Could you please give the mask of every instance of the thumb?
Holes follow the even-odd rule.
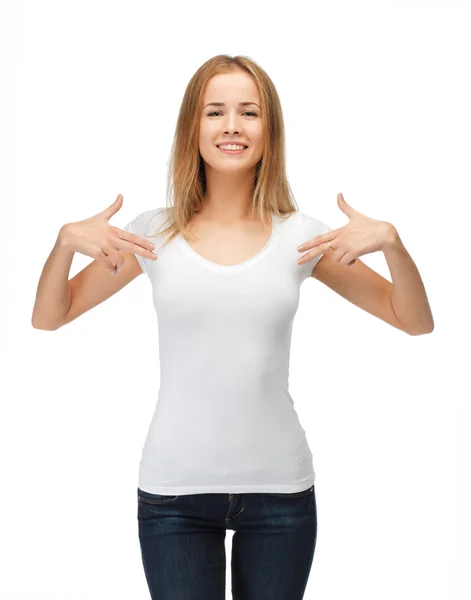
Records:
[[[337,194],[337,203],[339,207],[345,215],[346,214],[351,220],[355,215],[362,214],[357,211],[345,201],[345,200],[342,193]]]
[[[108,220],[115,214],[119,211],[122,206],[123,198],[124,197],[120,194],[119,193],[115,201],[108,207],[102,212],[102,214],[106,220]]]

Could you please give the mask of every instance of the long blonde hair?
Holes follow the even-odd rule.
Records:
[[[200,113],[205,89],[210,79],[217,74],[224,74],[238,70],[243,70],[253,77],[260,93],[264,149],[263,156],[257,164],[254,184],[252,209],[257,206],[259,216],[263,220],[266,213],[272,211],[281,218],[287,217],[298,209],[295,199],[287,179],[285,159],[285,132],[281,104],[276,88],[267,73],[251,59],[245,56],[233,56],[222,54],[207,60],[195,73],[187,85],[178,116],[168,167],[166,204],[168,212],[167,226],[157,234],[169,236],[164,245],[186,229],[194,214],[200,210],[206,186],[204,161],[199,151],[199,133]]]

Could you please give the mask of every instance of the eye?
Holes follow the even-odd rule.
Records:
[[[246,114],[254,116],[258,116],[257,113],[256,113],[252,111],[246,111],[242,114]],[[221,114],[220,111],[216,111],[211,113],[210,114],[209,112],[207,116],[211,116],[219,114]]]

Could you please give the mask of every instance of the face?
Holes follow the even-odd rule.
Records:
[[[263,153],[261,102],[257,86],[250,75],[241,71],[215,75],[208,82],[203,99],[200,123],[199,144],[200,152],[206,164],[206,169],[211,168],[221,172],[232,173],[249,170],[255,167],[261,158]],[[224,152],[217,147],[225,143],[244,144],[247,148],[238,153]],[[211,103],[223,103],[224,105],[211,105]],[[244,106],[239,105],[246,102],[251,102]]]

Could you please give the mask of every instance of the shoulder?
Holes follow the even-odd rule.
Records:
[[[331,227],[323,221],[317,218],[297,210],[296,215],[296,220],[298,229],[297,236],[297,245],[308,241],[322,234],[332,231]],[[324,255],[322,254],[301,264],[300,271],[302,279],[305,279],[312,275],[314,268],[322,257]],[[298,259],[302,254],[298,252]]]
[[[332,231],[331,227],[323,221],[301,211],[294,211],[291,213],[282,215],[279,220],[279,225],[284,232],[288,232],[298,240],[300,240],[298,243],[302,242],[322,234]]]
[[[297,211],[297,216],[299,224],[301,228],[302,234],[306,237],[305,241],[314,237],[318,235],[332,231],[332,228],[326,223],[317,218],[314,217],[300,211]]]
[[[167,222],[170,210],[166,207],[157,207],[159,208],[148,209],[140,213],[131,220],[127,224],[123,229],[132,233],[145,237],[152,237],[158,234],[159,231],[167,226]]]

